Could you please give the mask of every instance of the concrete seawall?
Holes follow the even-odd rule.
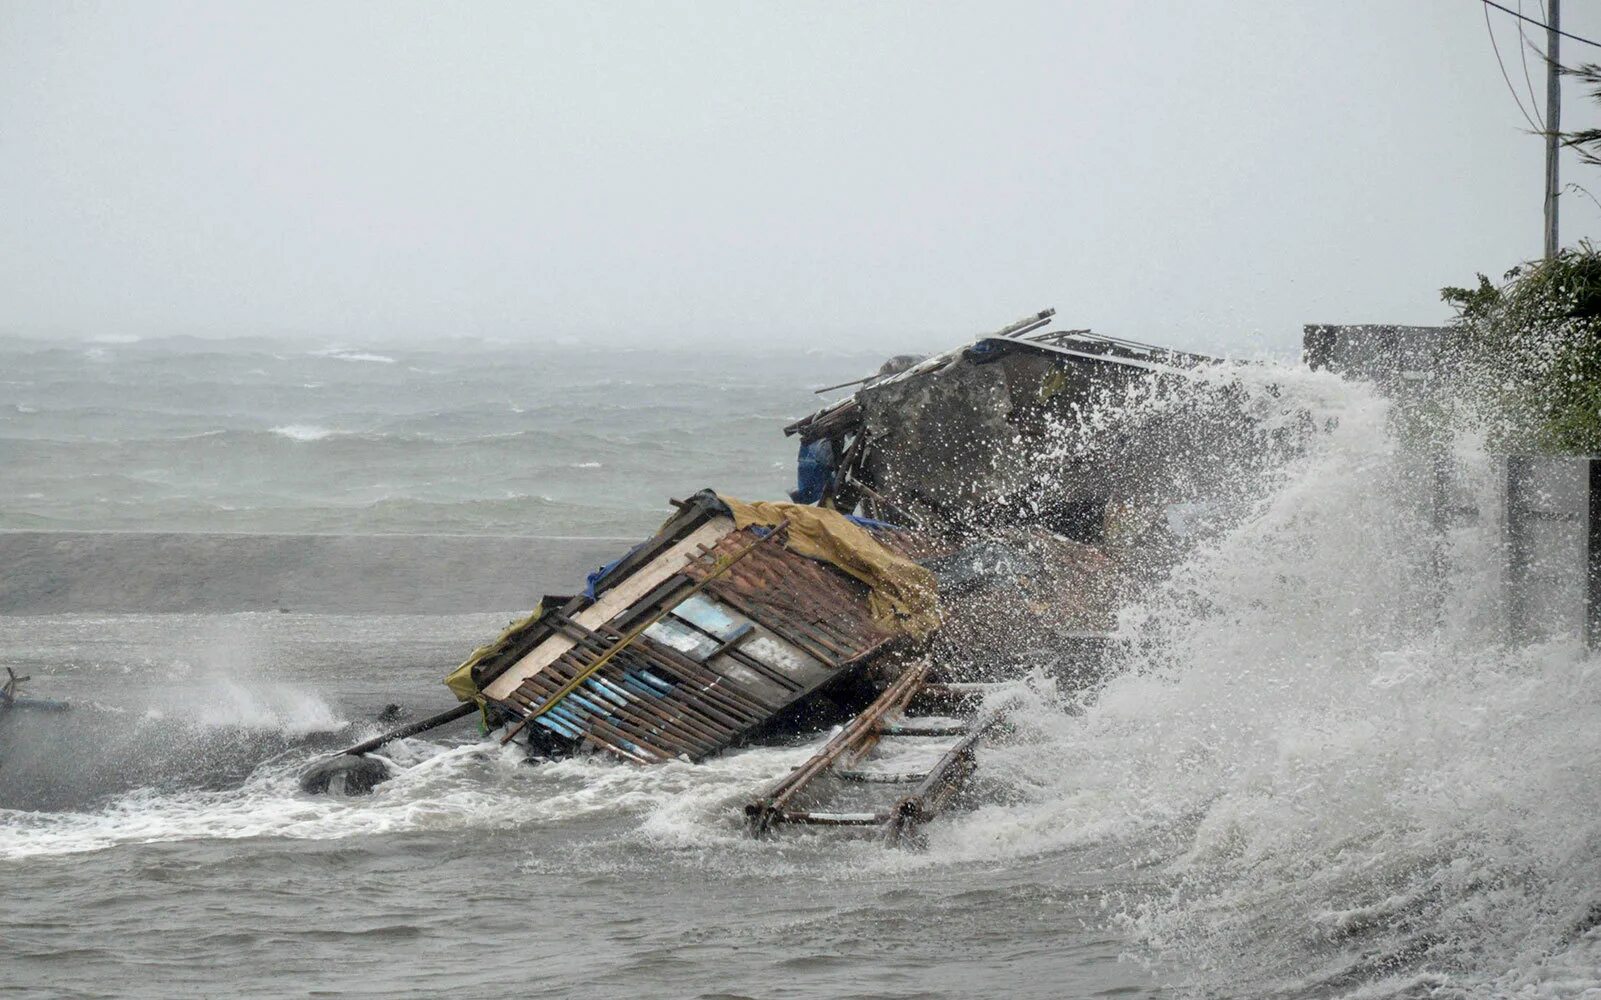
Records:
[[[582,587],[586,573],[623,553],[635,539],[444,535],[264,535],[179,533],[4,532],[0,534],[0,615],[75,613],[220,613],[285,609],[302,614],[459,613],[529,609],[543,592],[570,593]]]

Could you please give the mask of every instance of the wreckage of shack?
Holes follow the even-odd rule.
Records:
[[[463,664],[447,681],[460,697],[479,701],[491,722],[506,722],[539,753],[557,753],[587,747],[638,762],[701,758],[737,742],[826,722],[866,703],[896,676],[885,662],[906,663],[944,628],[962,641],[943,643],[944,679],[972,680],[956,667],[1000,659],[997,642],[1018,632],[1019,615],[1036,627],[1022,631],[1092,646],[1109,628],[1119,573],[1106,556],[1112,519],[1138,503],[1157,506],[1161,463],[1123,444],[1117,462],[1048,461],[1063,454],[1062,434],[1083,408],[1134,383],[1182,375],[1215,359],[1076,331],[1035,334],[1051,317],[1049,309],[969,345],[865,379],[846,397],[785,428],[802,442],[792,503],[747,503],[703,492],[682,502],[656,535],[592,576],[578,595],[552,597]],[[1022,596],[1024,607],[1005,612],[999,603]],[[940,592],[959,598],[941,613]],[[782,538],[763,540],[782,521]]]
[[[1035,333],[1054,313],[1046,310],[974,342],[925,359],[897,357],[848,396],[784,428],[801,442],[795,498],[964,537],[1004,527],[1038,526],[1075,540],[1098,544],[1116,532],[1119,514],[1160,505],[1172,495],[1168,483],[1181,435],[1219,437],[1214,426],[1173,427],[1120,441],[1089,440],[1082,419],[1095,409],[1127,399],[1135,389],[1189,381],[1197,370],[1221,364],[1216,358],[1076,330]]]
[[[866,665],[917,648],[939,625],[932,574],[912,560],[926,548],[915,533],[828,509],[790,504],[749,504],[703,492],[683,502],[656,535],[590,578],[583,594],[546,599],[537,610],[468,660],[448,681],[458,694],[479,699],[496,720],[508,722],[538,752],[553,754],[588,747],[637,763],[698,758],[761,735],[821,721],[862,695]]]
[[[875,827],[888,842],[903,842],[948,802],[973,770],[979,740],[1003,728],[1004,709],[985,703],[985,693],[1029,664],[1052,663],[1070,685],[1091,682],[1118,605],[1178,548],[1168,513],[1229,465],[1229,442],[1252,437],[1250,415],[1229,408],[1170,406],[1137,426],[1113,428],[1083,418],[1136,395],[1165,392],[1220,363],[1216,359],[1078,331],[1040,333],[1054,312],[1047,310],[961,347],[926,359],[901,358],[853,384],[850,394],[784,429],[801,441],[792,501],[748,503],[704,490],[681,502],[656,534],[590,576],[580,594],[549,596],[446,678],[463,707],[349,749],[356,755],[478,709],[503,744],[519,738],[535,757],[594,751],[638,764],[701,760],[732,745],[838,726],[817,754],[749,802],[745,821],[755,836],[788,824]],[[870,766],[887,740],[954,739],[916,772]],[[896,785],[893,803],[864,805],[841,790]],[[966,718],[911,715],[930,708],[956,710]],[[319,773],[302,787],[323,787],[329,776]]]

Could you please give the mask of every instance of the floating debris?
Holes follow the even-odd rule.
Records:
[[[7,680],[0,687],[0,717],[13,710],[25,710],[49,712],[62,712],[70,710],[71,704],[64,701],[23,697],[18,693],[21,685],[31,680],[29,676],[18,676],[12,668],[6,667]]]
[[[908,717],[904,714],[909,705],[928,689],[931,666],[927,659],[908,665],[874,702],[838,730],[819,751],[745,808],[746,828],[752,837],[764,837],[783,824],[875,827],[888,845],[915,842],[919,825],[935,817],[976,768],[976,745],[1001,721],[1002,713],[994,712],[964,721]],[[925,771],[908,772],[859,769],[886,737],[943,738],[960,737]],[[837,792],[838,783],[913,786],[885,808],[849,810],[797,806],[804,798],[820,798],[816,786],[829,783],[832,778]],[[953,690],[941,684],[939,693],[948,694]]]

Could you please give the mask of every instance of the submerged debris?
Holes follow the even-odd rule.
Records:
[[[70,704],[59,700],[24,697],[19,694],[21,684],[28,682],[31,678],[27,676],[18,676],[11,667],[5,667],[6,679],[0,686],[0,717],[13,710],[26,710],[50,712],[62,712],[70,709]]]
[[[344,753],[325,758],[316,762],[300,774],[299,783],[300,790],[315,794],[328,793],[348,795],[359,795],[368,793],[379,784],[389,779],[394,773],[392,766],[381,757]]]

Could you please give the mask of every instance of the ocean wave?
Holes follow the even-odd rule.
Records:
[[[271,428],[270,433],[277,434],[295,441],[306,442],[320,441],[333,436],[345,434],[345,432],[308,424],[293,424]]]
[[[26,812],[0,809],[0,859],[52,856],[108,849],[122,844],[253,837],[330,840],[405,832],[509,829],[619,814],[637,816],[644,824],[634,839],[639,845],[723,845],[745,859],[768,855],[770,846],[745,839],[735,806],[744,795],[804,760],[809,747],[763,748],[728,754],[703,764],[671,763],[647,770],[593,757],[528,765],[523,748],[476,740],[461,745],[416,738],[392,743],[377,755],[395,765],[396,775],[365,797],[306,796],[295,782],[312,753],[292,748],[254,770],[237,788],[177,790],[139,789],[119,796],[99,808],[62,812]]]
[[[1049,856],[1092,850],[1138,868],[1150,882],[1107,899],[1115,921],[1166,967],[1187,970],[1185,989],[1198,995],[1389,997],[1577,996],[1601,989],[1593,959],[1601,949],[1601,789],[1592,778],[1601,768],[1601,661],[1572,638],[1516,649],[1498,641],[1500,543],[1494,517],[1451,531],[1442,576],[1426,503],[1412,502],[1420,477],[1395,435],[1387,404],[1363,388],[1284,367],[1260,373],[1280,393],[1330,428],[1298,455],[1247,486],[1238,523],[1124,612],[1119,625],[1128,653],[1094,697],[1043,699],[1014,716],[1015,742],[985,748],[985,769],[1010,785],[1007,801],[929,827],[928,864]],[[1496,458],[1468,435],[1456,452],[1481,510],[1495,510]]]
[[[81,853],[132,843],[275,836],[297,839],[334,839],[421,830],[502,829],[542,819],[556,819],[572,811],[573,797],[544,781],[521,764],[522,750],[477,744],[452,748],[415,740],[390,745],[382,755],[403,767],[399,775],[359,801],[335,796],[307,796],[299,792],[295,779],[310,757],[306,753],[291,754],[258,769],[242,786],[233,789],[177,791],[138,790],[121,796],[99,810],[46,813],[0,810],[0,859]],[[527,794],[546,788],[554,795]]]
[[[397,359],[389,356],[363,351],[340,348],[329,348],[321,351],[311,352],[312,356],[329,358],[348,361],[387,364],[397,364]]]

